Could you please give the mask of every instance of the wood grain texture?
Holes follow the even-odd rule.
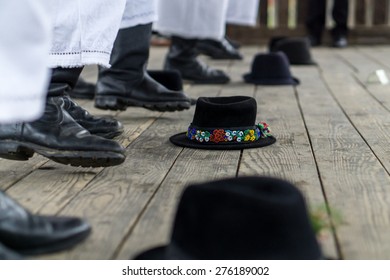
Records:
[[[386,189],[390,182],[388,174],[377,157],[366,143],[367,139],[362,138],[363,131],[356,131],[357,122],[351,120],[362,114],[371,121],[376,118],[373,113],[378,107],[369,95],[361,89],[348,71],[334,71],[340,69],[340,61],[330,52],[322,52],[321,54],[317,53],[318,60],[327,62],[319,65],[323,75],[313,76],[312,72],[301,73],[302,83],[307,85],[299,89],[298,93],[315,156],[326,196],[330,207],[339,211],[343,215],[345,223],[337,228],[337,236],[339,241],[342,257],[348,259],[364,259],[389,258],[389,249],[386,244],[388,236],[383,229],[388,226],[388,216],[383,214],[388,212],[388,197]],[[369,131],[363,134],[374,133],[373,139],[378,136],[373,130],[365,126]],[[329,68],[326,67],[333,64],[338,66]],[[364,121],[359,116],[359,121]],[[373,104],[374,108],[369,109]],[[360,244],[358,249],[356,244]]]
[[[390,123],[390,100],[389,87],[365,83],[364,76],[378,68],[390,71],[390,46],[361,46],[344,49],[316,48],[311,51],[318,66],[291,67],[292,74],[301,80],[301,84],[295,88],[282,86],[270,87],[245,84],[242,79],[242,74],[249,72],[253,58],[258,52],[267,52],[267,46],[242,47],[244,59],[240,61],[215,61],[200,55],[201,60],[214,67],[227,71],[231,78],[231,83],[224,85],[194,85],[186,81],[185,90],[191,97],[244,95],[256,97],[258,108],[257,121],[268,122],[277,140],[276,144],[266,147],[241,151],[205,151],[176,147],[167,140],[171,135],[185,131],[192,120],[195,107],[185,111],[172,113],[161,113],[133,107],[121,112],[102,111],[95,108],[92,101],[80,100],[76,101],[95,115],[116,117],[125,125],[125,133],[116,140],[126,147],[126,161],[120,166],[104,168],[76,168],[55,163],[37,155],[25,163],[0,159],[0,188],[34,213],[78,216],[87,219],[93,227],[93,232],[86,241],[72,249],[55,254],[36,257],[42,259],[125,259],[133,257],[144,250],[169,242],[170,232],[178,201],[184,188],[190,184],[228,177],[251,175],[273,176],[289,180],[303,192],[310,210],[326,202],[343,216],[344,223],[320,238],[321,244],[326,256],[334,258],[357,259],[390,259],[390,162],[389,133]],[[162,65],[167,48],[152,48],[150,63],[150,69],[157,69]],[[91,66],[84,69],[83,76],[90,81],[96,81],[96,66]]]
[[[240,151],[210,151],[175,147],[182,150],[160,186],[137,224],[124,242],[122,248],[116,258],[123,259],[133,258],[142,251],[165,244],[169,242],[170,233],[178,201],[184,188],[188,185],[195,182],[201,182],[218,178],[231,177],[235,177],[240,155]],[[156,122],[155,126],[164,131],[171,131],[171,135],[186,130],[192,119],[193,115],[193,109],[181,114],[180,120],[177,120],[174,125],[170,122],[164,122],[163,118]],[[190,88],[188,92],[191,97],[210,96],[215,96],[220,95],[229,85],[203,85]],[[230,62],[213,61],[203,58],[209,65],[225,70],[229,69]],[[140,146],[145,146],[141,138],[137,141]],[[173,130],[174,126],[183,127],[182,131],[177,129]],[[159,145],[155,143],[148,148],[154,148]],[[160,151],[164,154],[164,149]]]

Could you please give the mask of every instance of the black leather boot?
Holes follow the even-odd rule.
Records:
[[[198,84],[223,84],[227,83],[231,80],[223,71],[211,68],[197,59],[198,52],[197,54],[196,46],[197,40],[193,40],[181,38],[182,37],[172,36],[171,39],[171,45],[167,54],[164,66],[164,70],[174,70],[179,71],[184,79],[190,80]]]
[[[210,58],[218,60],[228,59],[237,60],[242,60],[243,58],[239,51],[232,46],[224,37],[221,41],[216,40],[206,39],[198,40],[196,46],[197,51],[200,53],[210,57]]]
[[[12,124],[0,124],[0,157],[13,160],[28,160],[35,152],[52,160],[64,164],[69,164],[73,166],[92,167],[111,166],[120,164],[125,160],[125,156],[123,147],[115,141],[106,139],[99,136],[92,135],[84,128],[75,121],[64,108],[64,100],[60,97],[48,97],[44,114],[38,120],[31,122]]]
[[[92,134],[98,135],[110,139],[115,137],[123,133],[123,125],[117,120],[113,118],[92,116],[89,112],[80,106],[70,98],[65,95],[73,90],[79,78],[82,68],[56,68],[53,69],[50,86],[48,94],[49,97],[61,97],[57,99],[63,106],[63,107],[73,119]],[[94,87],[85,81],[83,86]],[[58,85],[58,89],[55,85]]]
[[[93,83],[88,82],[81,77],[79,77],[79,78],[73,89],[69,92],[69,96],[72,98],[93,100],[95,96],[95,84]]]
[[[34,215],[32,214],[4,193],[0,191],[0,242],[8,248],[20,254],[38,254],[49,253],[70,248],[83,240],[91,233],[91,227],[87,222],[79,218],[73,217],[62,217]],[[18,256],[7,253],[5,257],[15,258]],[[0,258],[2,257],[0,247]]]
[[[177,71],[153,70],[147,70],[147,72],[151,78],[168,89],[174,91],[178,91],[183,92],[183,82],[180,73]],[[69,93],[70,97],[78,96],[74,98],[85,99],[94,99],[95,95],[95,84],[86,82],[81,76],[76,84],[74,89]],[[191,105],[196,105],[196,99],[190,98]],[[76,91],[77,92],[74,96],[72,93]],[[95,133],[89,129],[88,129],[91,133]],[[92,87],[94,90],[90,90]]]
[[[113,118],[105,117],[97,117],[92,115],[86,110],[80,106],[70,98],[65,96],[66,97],[62,97],[63,103],[63,107],[71,116],[74,120],[93,135],[97,135],[109,139],[111,139],[122,134],[124,130],[122,123],[117,120]]]
[[[99,68],[99,74],[96,88],[95,103],[95,107],[102,109],[117,110],[125,110],[129,106],[143,107],[150,110],[161,111],[174,111],[188,109],[190,108],[190,99],[182,92],[169,90],[165,87],[157,82],[148,75],[146,71],[146,67],[149,55],[151,28],[151,24],[146,24],[120,30],[115,41],[110,60],[111,68]]]
[[[225,36],[224,38],[233,48],[237,49],[237,50],[241,48],[241,44],[239,42],[232,39],[226,35]]]

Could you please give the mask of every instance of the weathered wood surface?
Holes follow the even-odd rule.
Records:
[[[168,242],[177,203],[184,188],[191,183],[202,182],[219,178],[250,175],[274,176],[288,180],[295,184],[304,194],[310,209],[327,204],[343,216],[343,223],[328,231],[320,240],[325,255],[332,258],[355,259],[390,259],[390,147],[390,85],[367,83],[367,76],[379,69],[390,71],[390,47],[369,47],[365,46],[340,50],[323,48],[313,49],[312,54],[318,65],[314,66],[292,67],[292,73],[302,81],[298,87],[287,86],[257,87],[242,83],[242,74],[249,71],[254,54],[265,51],[266,47],[246,47],[242,50],[245,56],[243,61],[206,61],[211,64],[227,71],[233,80],[228,85],[211,85],[205,86],[185,84],[186,92],[193,97],[243,95],[255,97],[258,103],[258,121],[267,121],[278,141],[274,145],[263,148],[240,151],[206,151],[180,148],[169,143],[168,137],[176,133],[185,131],[193,116],[194,108],[183,112],[167,113],[152,112],[141,108],[130,108],[123,112],[102,111],[95,108],[90,100],[78,102],[94,114],[115,116],[125,124],[125,134],[117,138],[127,149],[127,159],[122,165],[108,168],[76,168],[55,163],[40,156],[35,156],[27,162],[0,160],[0,187],[34,213],[61,215],[73,215],[86,218],[94,228],[91,236],[83,243],[68,251],[37,257],[45,259],[129,259],[142,251]],[[152,70],[161,68],[166,48],[153,48],[149,65]],[[90,81],[96,81],[96,67],[87,67],[83,74]]]

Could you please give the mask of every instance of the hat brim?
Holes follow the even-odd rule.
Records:
[[[243,77],[246,83],[249,83],[259,85],[298,85],[300,84],[300,80],[294,77],[287,79],[255,79],[250,72],[246,74],[244,74]]]
[[[137,255],[132,259],[137,260],[175,260],[186,259],[190,260],[191,258],[184,257],[186,258],[177,257],[167,258],[167,254],[166,253],[169,245],[165,246],[161,246],[150,249],[143,252]],[[325,257],[322,253],[321,251],[317,259],[320,260],[334,260],[331,258]]]
[[[173,144],[182,147],[197,149],[216,150],[237,150],[254,148],[258,148],[270,145],[276,143],[276,138],[272,136],[268,136],[267,138],[261,138],[254,142],[245,143],[241,143],[221,142],[217,144],[212,142],[205,142],[201,143],[188,139],[185,132],[171,136],[169,139]]]
[[[290,65],[295,65],[293,66],[300,65],[317,65],[317,64],[316,62],[311,60],[312,61],[300,62],[291,62],[290,60]]]
[[[134,259],[135,260],[162,260],[166,259],[165,256],[165,251],[167,247],[168,246],[162,246],[154,248],[145,251],[137,255]]]

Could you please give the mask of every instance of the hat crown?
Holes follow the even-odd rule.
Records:
[[[216,259],[320,259],[322,254],[309,221],[304,200],[300,192],[289,183],[275,178],[244,177],[242,178],[228,179],[191,186],[186,189],[178,207],[171,240],[172,245],[167,252],[171,258]]]
[[[241,96],[232,96],[230,97],[202,97],[198,98],[192,124],[198,127],[211,128],[219,128],[242,127],[254,126],[255,124],[257,112],[257,103],[255,99],[251,97]]]
[[[275,48],[276,44],[280,41],[285,39],[289,37],[286,36],[275,36],[271,38],[268,45],[269,52],[273,52],[278,51]]]
[[[273,48],[273,51],[280,51],[286,54],[291,64],[301,64],[312,63],[312,60],[310,52],[310,43],[308,38],[285,38],[276,42]]]
[[[274,52],[276,53],[260,54],[256,55],[253,61],[252,66],[252,74],[254,78],[263,79],[287,79],[291,78],[291,73],[289,67],[289,62],[287,56],[282,52]]]
[[[155,80],[162,85],[168,89],[176,91],[182,91],[183,89],[183,85],[181,73],[175,70],[163,70],[165,71],[157,70],[148,70],[148,74]]]

